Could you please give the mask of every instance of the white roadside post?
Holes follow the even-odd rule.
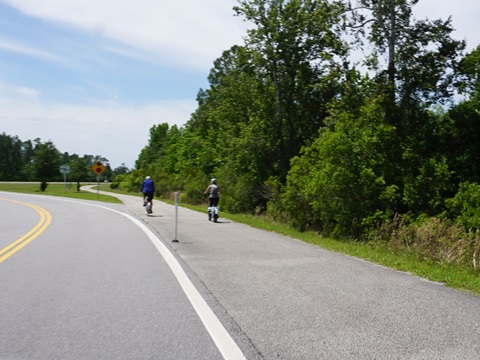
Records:
[[[175,191],[174,196],[175,211],[174,224],[174,237],[172,241],[173,242],[179,242],[177,238],[177,232],[178,214],[178,197],[179,193]]]

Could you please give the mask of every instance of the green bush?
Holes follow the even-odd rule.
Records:
[[[303,149],[301,155],[293,159],[291,169],[288,175],[283,205],[292,218],[293,225],[299,229],[311,229],[338,236],[359,236],[364,230],[364,220],[377,217],[379,213],[390,214],[392,205],[398,197],[398,186],[387,182],[391,168],[389,156],[390,146],[394,138],[394,128],[385,123],[383,110],[378,101],[373,100],[362,108],[359,114],[353,114],[340,111],[331,120],[333,125],[321,131],[320,135],[310,147]]]
[[[455,197],[447,200],[446,204],[451,215],[459,225],[463,226],[467,230],[480,230],[480,185],[476,183],[465,182],[460,184],[459,189]]]
[[[204,191],[209,184],[206,180],[204,175],[197,177],[193,175],[187,177],[184,183],[184,187],[181,193],[180,201],[182,202],[196,205],[206,203],[206,197],[208,196],[204,195]]]
[[[435,215],[441,213],[445,208],[444,200],[447,194],[451,192],[453,187],[451,179],[453,174],[449,169],[446,157],[442,156],[438,156],[438,158],[428,158],[420,165],[416,176],[404,177],[404,184],[403,201],[408,207],[408,208],[416,213],[426,213],[429,215]]]
[[[127,175],[123,174],[122,175],[118,175],[114,177],[113,181],[110,184],[110,188],[112,189],[116,189],[120,187],[120,185],[125,179]]]

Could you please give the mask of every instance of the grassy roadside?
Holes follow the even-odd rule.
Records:
[[[395,254],[380,247],[372,244],[350,240],[345,241],[324,237],[314,232],[299,232],[282,223],[277,223],[265,217],[261,217],[250,215],[221,213],[222,217],[260,229],[274,232],[312,244],[334,252],[340,253],[363,259],[387,267],[401,271],[407,272],[432,281],[442,283],[446,286],[462,291],[468,292],[476,295],[480,295],[480,274],[474,270],[439,264],[438,263],[421,261],[415,256],[411,254]],[[196,211],[205,212],[205,207],[186,205],[181,205]]]
[[[342,241],[323,237],[313,232],[299,232],[292,229],[287,224],[277,223],[267,218],[241,214],[229,214],[222,212],[222,217],[260,229],[274,232],[300,240],[329,250],[363,259],[394,269],[407,272],[433,281],[442,283],[449,287],[462,291],[469,292],[476,295],[480,295],[480,274],[472,269],[461,268],[430,262],[421,261],[412,254],[394,254],[378,246],[366,243],[353,241]],[[63,184],[50,184],[44,193],[40,192],[38,184],[14,184],[0,183],[0,191],[9,191],[51,195],[112,202],[122,202],[113,196],[100,195],[97,200],[97,194],[83,191],[77,193],[75,188],[65,191]],[[101,184],[100,190],[115,193],[133,195],[122,191],[110,189],[108,185]],[[196,206],[181,204],[182,207],[201,212],[205,212],[206,206]],[[165,201],[172,204],[170,200]]]
[[[92,200],[113,203],[122,203],[119,199],[113,196],[103,195],[85,191],[77,192],[75,183],[69,187],[65,188],[64,184],[54,183],[50,183],[44,192],[41,191],[39,183],[34,182],[30,183],[14,183],[0,182],[0,191],[45,195],[58,196],[77,199]]]

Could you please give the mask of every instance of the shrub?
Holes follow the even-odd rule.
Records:
[[[110,186],[111,189],[115,189],[119,188],[120,184],[124,181],[126,176],[125,174],[123,174],[115,176]]]
[[[455,219],[456,223],[462,226],[467,230],[476,230],[480,229],[480,185],[476,183],[465,182],[460,184],[459,189],[455,197],[446,201],[446,204],[452,218]]]
[[[359,114],[340,112],[332,119],[334,126],[322,130],[318,138],[308,147],[303,148],[300,156],[293,158],[291,169],[288,175],[284,198],[285,209],[291,214],[293,225],[301,230],[309,228],[338,236],[358,236],[364,229],[363,220],[378,216],[379,212],[388,213],[398,197],[398,187],[394,184],[389,183],[391,168],[389,157],[390,145],[394,140],[394,128],[386,123],[380,102],[374,100],[363,107]]]
[[[443,264],[453,264],[461,266],[473,268],[479,271],[480,243],[480,232],[472,230],[467,231],[462,227],[448,220],[434,217],[412,219],[408,216],[403,216],[396,214],[392,221],[384,222],[376,230],[369,233],[368,238],[372,242],[377,244],[382,244],[387,248],[395,253],[407,253],[414,254],[420,261],[432,261]]]

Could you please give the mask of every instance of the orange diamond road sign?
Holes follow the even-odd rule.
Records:
[[[106,168],[103,164],[102,162],[98,161],[92,166],[92,170],[98,175],[99,175],[104,172]]]

